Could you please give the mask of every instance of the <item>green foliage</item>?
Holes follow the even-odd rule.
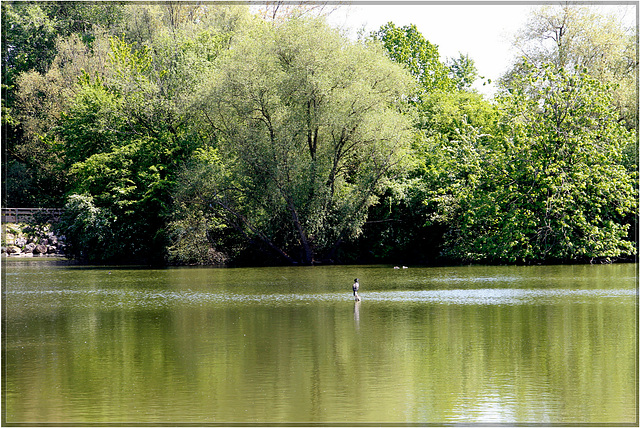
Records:
[[[266,21],[250,15],[246,6],[177,3],[137,4],[65,2],[2,3],[3,93],[2,106],[4,203],[27,206],[68,204],[70,214],[65,221],[70,246],[78,257],[95,262],[159,262],[201,264],[249,260],[259,253],[262,260],[310,263],[333,260],[433,262],[439,249],[448,261],[528,262],[609,260],[634,255],[631,225],[636,223],[638,152],[636,134],[627,130],[637,128],[636,33],[620,27],[615,19],[599,16],[584,8],[538,9],[515,42],[531,62],[519,61],[502,83],[504,91],[490,103],[470,89],[478,71],[468,54],[441,63],[437,46],[426,40],[414,25],[398,27],[389,22],[363,42],[351,42],[320,19],[305,19],[303,8]]]
[[[64,143],[64,151],[68,168],[75,163],[83,161],[92,155],[109,151],[113,148],[121,145],[128,136],[126,132],[126,119],[123,114],[123,99],[112,93],[99,81],[91,82],[88,78],[81,84],[81,88],[76,96],[68,112],[62,114],[59,132],[61,139]]]
[[[44,73],[55,55],[54,46],[58,23],[54,18],[46,13],[47,5],[34,2],[15,3],[11,2],[2,2],[2,9],[2,83],[10,89],[19,73],[31,70],[36,70]]]
[[[438,90],[451,90],[459,81],[450,79],[448,75],[449,71],[446,66],[440,60],[437,46],[425,39],[414,24],[402,27],[397,27],[390,21],[371,35],[372,40],[380,41],[391,59],[400,64],[404,65],[420,84],[423,91],[430,92]]]
[[[170,243],[167,248],[167,253],[166,257],[167,263],[174,265],[220,265],[229,262],[230,258],[228,254],[230,247],[226,244],[224,252],[217,250],[216,246],[221,242],[216,239],[216,233],[226,229],[218,224],[219,220],[207,215],[207,213],[185,204],[180,205],[181,219],[170,222],[167,227]]]
[[[532,70],[526,64],[533,63],[539,67],[547,62],[568,71],[572,70],[585,71],[594,78],[605,84],[611,85],[610,92],[613,98],[613,103],[628,129],[638,129],[638,92],[637,88],[638,58],[638,26],[627,27],[619,17],[600,13],[591,6],[565,4],[560,6],[542,6],[532,10],[528,21],[518,32],[513,41],[514,46],[522,55],[522,59],[515,63],[511,72],[503,78],[503,85],[508,87],[512,77],[518,80],[519,76]]]
[[[622,148],[635,136],[619,125],[608,89],[585,74],[568,73],[550,65],[536,73],[527,73],[528,78],[519,88],[506,93],[498,100],[503,115],[499,131],[484,153],[479,152],[479,163],[459,192],[442,193],[438,214],[450,220],[451,226],[447,239],[447,254],[463,260],[505,262],[536,262],[556,260],[608,260],[635,254],[635,247],[628,239],[627,215],[637,215],[637,191],[633,186],[638,174],[629,174],[621,163]],[[468,161],[463,161],[463,165],[474,165]]]
[[[103,32],[100,25],[116,29],[121,22],[123,9],[121,4],[110,2],[2,2],[2,110],[3,144],[7,158],[4,169],[7,173],[3,178],[10,190],[3,194],[3,202],[10,205],[29,206],[49,206],[62,204],[66,181],[59,165],[60,157],[50,149],[51,139],[45,136],[59,116],[62,106],[72,91],[72,83],[66,82],[70,50],[64,49],[70,46],[62,40],[74,39],[98,52],[99,47],[95,39]]]
[[[469,190],[481,172],[481,162],[487,145],[495,131],[498,117],[498,110],[478,94],[470,92],[438,92],[424,95],[422,102],[416,105],[419,120],[416,124],[418,131],[413,142],[411,155],[402,174],[396,177],[390,184],[379,204],[371,208],[369,218],[357,247],[350,250],[357,253],[358,260],[366,262],[388,261],[398,264],[433,263],[442,261],[440,253],[444,233],[450,224],[451,213],[455,211],[457,197]]]
[[[124,253],[114,255],[141,260],[156,261],[162,257],[162,236],[157,235],[163,227],[162,215],[166,213],[170,195],[171,179],[166,149],[161,143],[149,138],[142,138],[108,152],[95,154],[83,161],[73,165],[71,173],[76,181],[75,192],[92,195],[96,205],[108,209],[114,216],[111,226],[113,234]]]
[[[217,191],[216,184],[222,182],[230,182],[229,172],[223,164],[217,148],[196,149],[191,160],[180,175],[174,192],[173,219],[168,226],[170,245],[167,250],[167,262],[174,264],[216,264],[225,262],[238,256],[240,252],[246,248],[247,243],[242,244],[242,240],[235,238],[232,225],[225,223],[224,216],[218,216],[216,210],[212,210],[212,197]]]
[[[472,85],[478,78],[478,72],[474,62],[469,55],[460,54],[459,58],[453,58],[448,62],[449,76],[459,91],[465,90],[469,90]]]
[[[55,43],[58,37],[67,37],[72,34],[79,34],[87,44],[92,42],[99,26],[117,28],[124,16],[122,5],[116,2],[72,2],[62,1],[42,2],[2,2],[2,77],[3,84],[11,87],[19,73],[33,70],[44,74],[56,55]]]
[[[188,85],[181,79],[182,86],[170,81],[166,76],[176,76],[161,69],[149,48],[145,46],[139,48],[118,38],[112,38],[108,64],[111,72],[100,78],[92,79],[86,72],[78,81],[79,89],[69,110],[62,115],[58,133],[71,179],[72,192],[91,195],[97,206],[109,210],[113,215],[112,227],[113,235],[119,242],[121,252],[105,255],[114,259],[154,262],[162,261],[164,256],[166,217],[177,172],[194,148],[202,143],[202,137],[188,121],[188,113],[194,92],[195,79]],[[181,90],[165,91],[169,84]]]
[[[359,234],[369,206],[373,204],[384,180],[402,161],[411,135],[409,119],[400,112],[402,98],[411,92],[411,78],[377,49],[350,42],[319,20],[293,19],[279,25],[261,24],[238,43],[221,64],[221,72],[214,87],[205,94],[203,112],[212,122],[212,129],[219,137],[220,153],[229,177],[212,175],[208,180],[218,180],[210,194],[210,204],[226,222],[254,239],[258,239],[286,260],[311,263],[318,258],[329,257],[341,241]]]
[[[177,174],[194,149],[208,141],[211,137],[199,131],[200,124],[191,120],[198,87],[203,82],[222,50],[227,49],[234,29],[228,25],[238,19],[210,13],[198,14],[199,26],[192,20],[184,20],[174,9],[170,28],[160,23],[149,34],[151,39],[140,43],[127,41],[124,37],[110,37],[107,55],[97,58],[103,65],[103,72],[81,72],[77,80],[75,93],[53,131],[56,142],[52,145],[63,154],[63,160],[69,175],[71,193],[90,195],[95,206],[112,214],[111,223],[112,237],[117,240],[120,251],[103,254],[103,260],[120,261],[159,262],[163,260],[167,241],[167,217]],[[202,8],[188,6],[192,13]]]
[[[113,257],[118,251],[118,244],[111,227],[114,217],[108,210],[96,207],[92,196],[74,194],[69,196],[64,213],[57,228],[66,239],[66,253],[86,262],[99,262]]]

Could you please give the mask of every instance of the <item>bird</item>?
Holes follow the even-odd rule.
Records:
[[[357,292],[358,292],[359,288],[359,283],[358,278],[356,278],[352,287],[356,303],[357,302],[361,301],[361,299]]]
[[[359,283],[358,278],[356,278],[352,287],[355,298],[356,303],[357,302],[361,301],[361,299],[357,292],[359,289]]]

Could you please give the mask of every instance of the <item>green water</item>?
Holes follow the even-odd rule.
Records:
[[[588,423],[637,424],[637,395],[637,265],[514,267],[395,268],[384,266],[209,269],[181,268],[172,269],[88,268],[37,261],[7,260],[3,261],[3,415],[5,424],[72,423],[164,423],[168,424],[283,423],[391,423]],[[350,288],[354,277],[360,278],[362,302],[354,303]]]

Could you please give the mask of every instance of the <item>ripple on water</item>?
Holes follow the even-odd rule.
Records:
[[[57,300],[74,299],[74,305],[95,306],[97,299],[103,307],[113,306],[120,307],[163,307],[179,305],[213,306],[218,305],[250,304],[261,305],[284,305],[330,303],[353,300],[351,294],[345,293],[271,294],[251,294],[196,292],[188,290],[182,291],[91,289],[87,290],[56,289],[58,290],[19,290],[5,291],[5,295],[11,302],[11,295],[17,300],[21,298],[32,300]],[[636,289],[520,289],[487,288],[479,289],[418,290],[406,291],[374,291],[361,293],[363,300],[374,303],[395,303],[461,305],[507,305],[573,303],[587,302],[593,299],[611,299],[631,297],[638,295]]]

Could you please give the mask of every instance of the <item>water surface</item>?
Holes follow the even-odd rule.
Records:
[[[3,264],[3,313],[4,415],[6,423],[96,423],[100,424],[155,423],[179,424],[272,423],[392,423],[520,423],[637,424],[637,265],[505,267],[412,268],[396,270],[388,266],[373,266],[217,269],[211,268],[144,269],[70,266],[41,261],[5,260]],[[360,278],[362,302],[354,302],[350,291],[354,277]]]

